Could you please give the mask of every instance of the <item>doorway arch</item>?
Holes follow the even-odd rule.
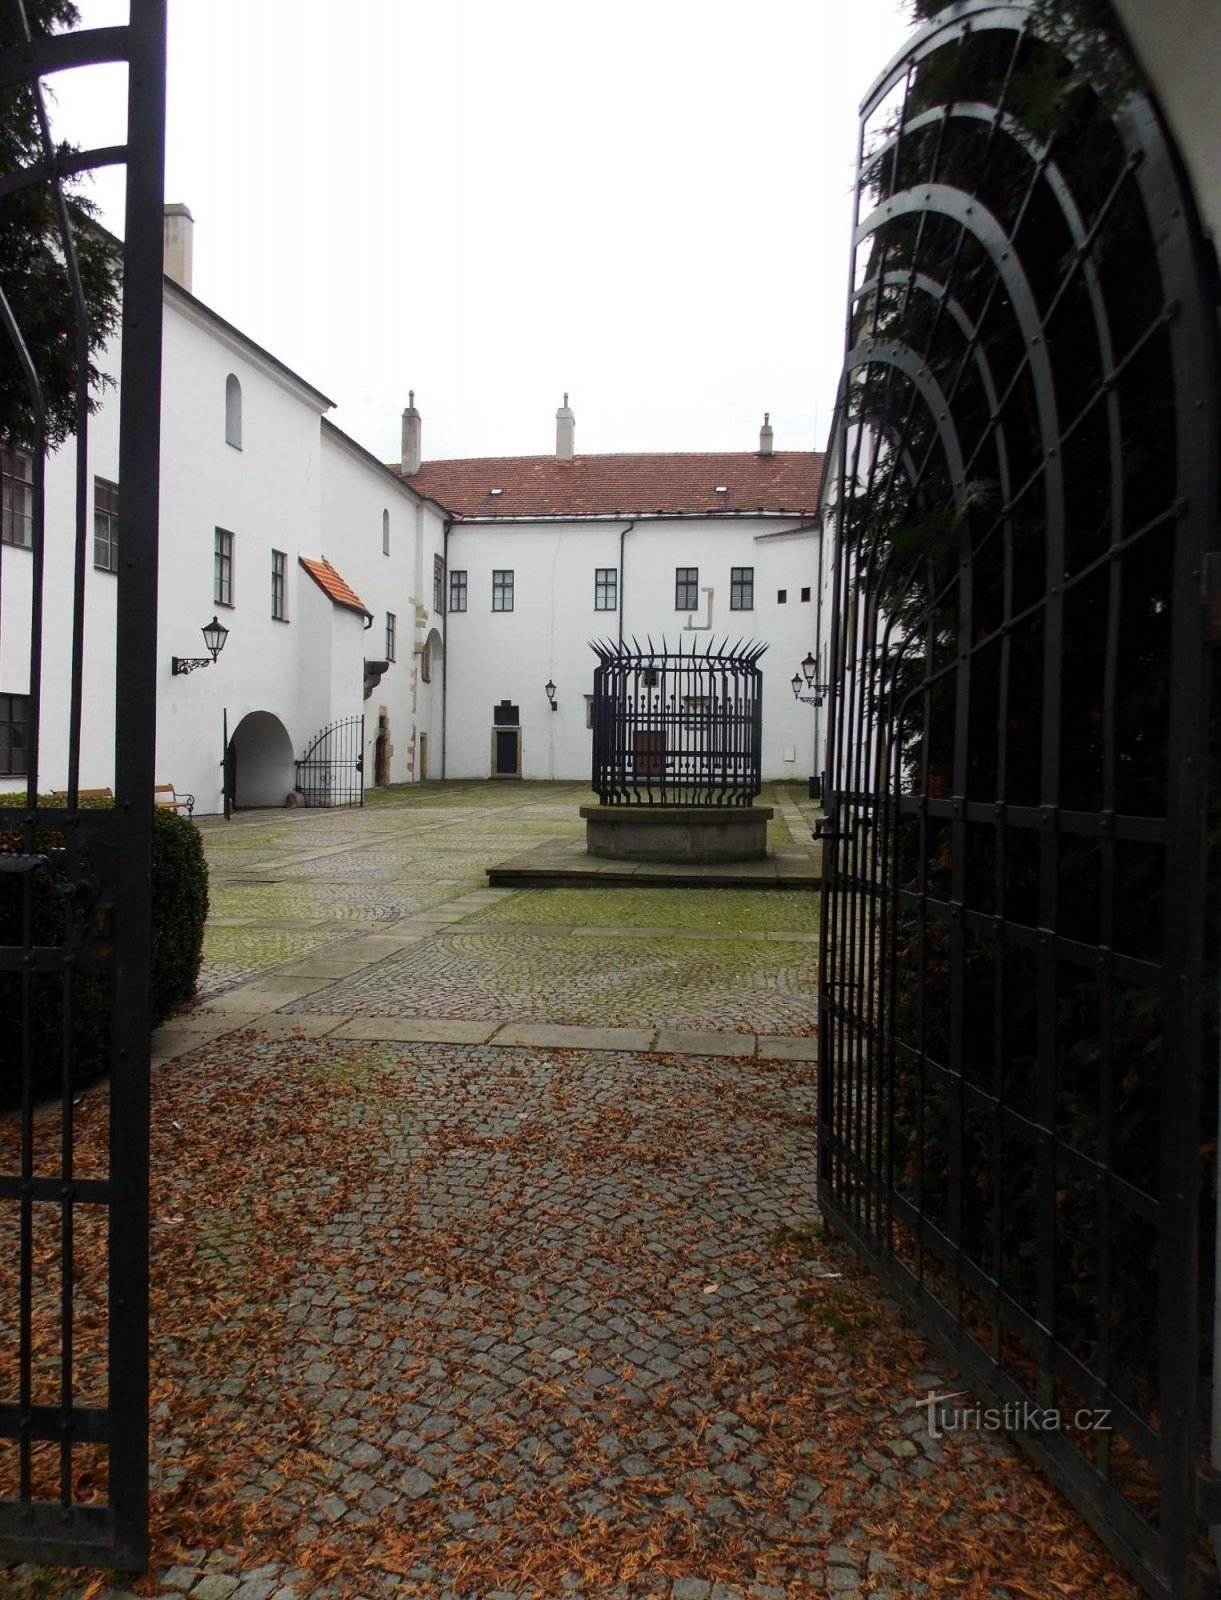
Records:
[[[280,719],[272,713],[260,710],[249,713],[237,724],[230,738],[226,754],[225,775],[226,796],[233,808],[283,807],[295,785],[294,751],[290,736]]]

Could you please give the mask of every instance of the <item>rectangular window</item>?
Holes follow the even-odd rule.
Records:
[[[584,694],[585,708],[585,725],[587,729],[593,729],[593,714],[594,698],[592,694]]]
[[[801,588],[801,602],[809,602],[811,598],[811,589],[808,585]]]
[[[493,570],[493,579],[492,612],[508,612],[514,610],[514,570]]]
[[[675,609],[679,611],[694,612],[698,607],[698,567],[680,567],[676,569]]]
[[[445,576],[444,561],[442,555],[434,555],[433,586],[433,612],[440,613],[444,608]]]
[[[754,602],[754,567],[732,567],[731,572],[731,583],[730,610],[753,610]]]
[[[94,541],[93,564],[96,569],[117,573],[118,559],[119,509],[119,485],[95,476],[94,483]]]
[[[617,588],[618,573],[616,567],[607,569],[595,569],[595,611],[615,611],[618,605]]]
[[[0,448],[0,541],[27,548],[32,547],[32,464],[30,456],[22,452]]]
[[[272,554],[271,601],[271,615],[274,620],[286,621],[286,584],[287,558],[284,552],[273,550]]]
[[[214,550],[214,602],[218,605],[233,606],[234,534],[230,531],[216,527]]]
[[[467,572],[463,570],[451,570],[449,589],[449,608],[451,612],[465,612],[467,608]]]
[[[787,601],[787,590],[783,589],[777,590],[777,604],[785,604]]]
[[[388,612],[386,616],[385,647],[385,656],[388,663],[396,660],[396,615]]]
[[[25,775],[28,769],[29,696],[4,694],[0,696],[0,773],[7,775]]]

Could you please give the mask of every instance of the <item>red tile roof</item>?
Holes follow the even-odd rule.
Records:
[[[821,453],[788,451],[763,455],[756,453],[698,453],[577,455],[570,463],[545,456],[426,461],[404,482],[448,508],[457,517],[558,517],[767,511],[798,515],[817,510],[824,458]]]
[[[332,565],[324,558],[317,560],[299,556],[299,563],[335,603],[353,609],[368,617],[373,615]]]

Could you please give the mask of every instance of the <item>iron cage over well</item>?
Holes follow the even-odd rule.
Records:
[[[717,645],[710,635],[704,650],[694,643],[690,652],[668,650],[664,638],[660,646],[594,642],[591,646],[598,658],[593,695],[593,786],[603,805],[750,806],[760,789],[762,672],[757,664],[767,645],[749,641]]]

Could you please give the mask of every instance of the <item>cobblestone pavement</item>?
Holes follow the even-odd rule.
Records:
[[[953,1387],[844,1252],[818,1234],[812,1192],[814,1073],[798,1063],[437,1045],[394,1048],[278,1038],[244,1028],[217,1050],[184,1056],[157,1071],[154,1100],[154,1570],[138,1592],[203,1600],[315,1600],[402,1595],[772,1600],[839,1593],[897,1596],[1051,1594],[1067,1558],[1093,1594],[1135,1595],[1051,1493],[994,1438],[931,1438],[923,1395]],[[10,1594],[37,1594],[29,1572],[12,1575]]]
[[[201,1600],[358,1600],[409,1594],[444,1600],[799,1600],[818,1595],[1025,1597],[1077,1592],[1134,1600],[1137,1592],[1065,1504],[995,1436],[930,1436],[925,1394],[956,1386],[852,1257],[820,1231],[814,1197],[815,1085],[807,1027],[816,897],[772,891],[489,891],[481,865],[573,821],[579,786],[501,791],[473,785],[352,812],[205,824],[216,915],[205,978],[212,998],[158,1033],[153,1077],[153,1565],[128,1591],[45,1569],[0,1570],[0,1600],[116,1600],[127,1593]],[[81,1171],[104,1158],[106,1091],[85,1093],[77,1133]],[[605,1027],[530,1023],[532,997],[553,1017],[602,992]],[[82,1268],[81,1295],[104,1303],[99,1261]],[[365,840],[380,874],[328,869],[361,860]],[[499,995],[516,1022],[476,1018]],[[700,962],[719,976],[701,990]]]
[[[202,825],[212,878],[211,909],[198,996],[209,1001],[261,975],[299,976],[299,964],[311,956],[351,959],[358,936],[408,926],[412,940],[395,953],[308,995],[285,996],[285,1014],[480,1020],[612,1028],[629,1018],[638,1026],[802,1037],[813,1033],[817,900],[808,893],[597,891],[497,895],[473,904],[489,864],[543,838],[580,837],[579,805],[591,797],[577,784],[513,786],[453,784],[419,804],[419,790],[389,795],[364,811],[246,814],[230,825],[216,819]],[[762,798],[782,802],[769,831],[774,842],[793,842],[788,816],[800,821],[790,790],[781,789]],[[433,913],[462,904],[461,928],[422,925]],[[557,924],[523,940],[520,922],[541,919]],[[760,943],[762,932],[790,931],[788,942]],[[598,901],[602,892],[616,912],[609,922]],[[692,939],[717,934],[716,949]],[[477,932],[464,927],[472,916],[484,924]]]

